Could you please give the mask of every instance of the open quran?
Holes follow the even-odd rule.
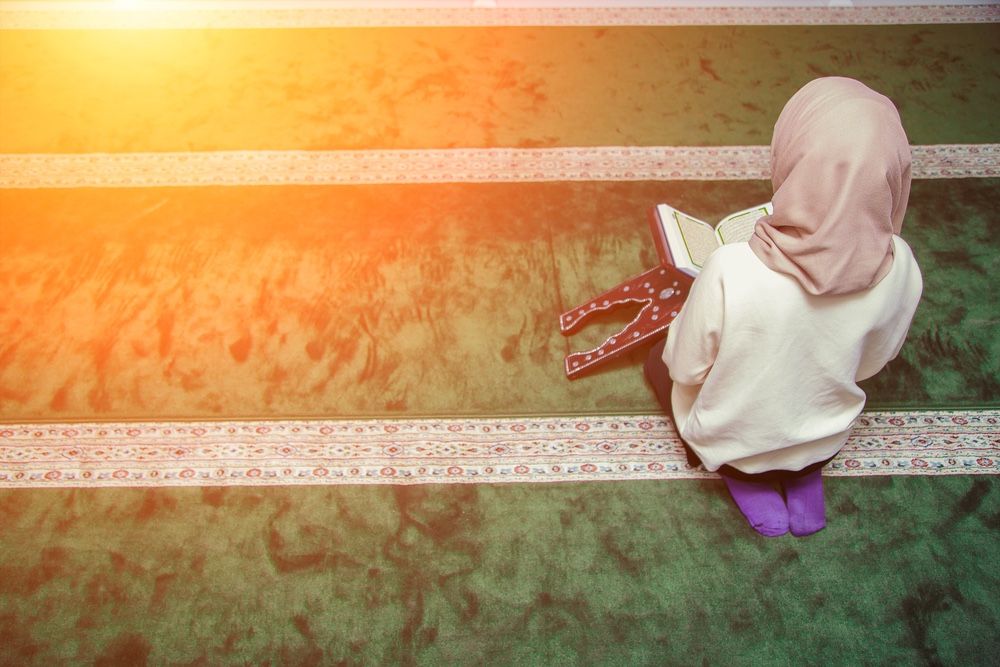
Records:
[[[724,244],[747,241],[753,234],[755,225],[758,219],[773,212],[771,204],[767,203],[732,213],[713,226],[665,204],[659,204],[654,209],[651,224],[658,254],[662,263],[671,265],[691,276],[696,276],[710,253]]]

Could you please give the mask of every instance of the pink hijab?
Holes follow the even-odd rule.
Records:
[[[750,241],[751,250],[772,270],[794,276],[810,294],[842,294],[864,290],[878,283],[891,269],[893,258],[892,236],[900,232],[911,184],[911,158],[909,144],[893,102],[854,79],[827,76],[807,83],[787,102],[775,125],[771,148],[771,160],[774,214],[761,218]]]

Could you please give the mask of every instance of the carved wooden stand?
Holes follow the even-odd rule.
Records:
[[[685,299],[693,279],[669,264],[662,264],[626,281],[583,304],[560,315],[560,330],[565,335],[570,335],[578,331],[585,320],[594,313],[606,311],[628,304],[644,304],[639,313],[622,331],[610,337],[598,347],[588,351],[570,353],[565,359],[565,370],[568,377],[573,379],[601,364],[622,354],[665,331],[676,316]]]

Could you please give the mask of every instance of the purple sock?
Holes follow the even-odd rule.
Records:
[[[812,534],[824,528],[826,524],[823,485],[821,470],[817,470],[804,476],[787,480],[783,482],[789,514],[789,521],[791,532],[796,536],[804,536]]]
[[[770,537],[780,536],[789,531],[789,514],[781,495],[768,483],[741,480],[722,475],[732,497],[750,525],[760,534]]]

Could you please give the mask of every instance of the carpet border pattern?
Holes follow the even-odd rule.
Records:
[[[290,2],[178,2],[166,9],[160,2],[132,9],[117,7],[111,3],[80,3],[75,7],[57,7],[55,2],[8,2],[0,7],[0,29],[13,30],[177,29],[338,28],[400,27],[603,26],[816,25],[857,25],[979,23],[1000,21],[1000,6],[987,4],[958,6],[934,5],[855,7],[524,7],[410,8],[390,7],[352,8]]]
[[[588,417],[170,422],[0,424],[0,488],[345,484],[487,483],[712,478],[716,474],[688,466],[671,423],[660,416],[592,416]],[[832,476],[1000,474],[1000,410],[975,410],[866,412],[859,417],[848,444],[825,470]]]
[[[520,148],[294,151],[233,151],[48,154],[0,154],[0,189],[314,185],[350,185],[467,182],[629,181],[692,180],[768,180],[770,176],[770,147],[759,146],[692,146]],[[914,179],[1000,177],[1000,144],[942,144],[912,146]]]

